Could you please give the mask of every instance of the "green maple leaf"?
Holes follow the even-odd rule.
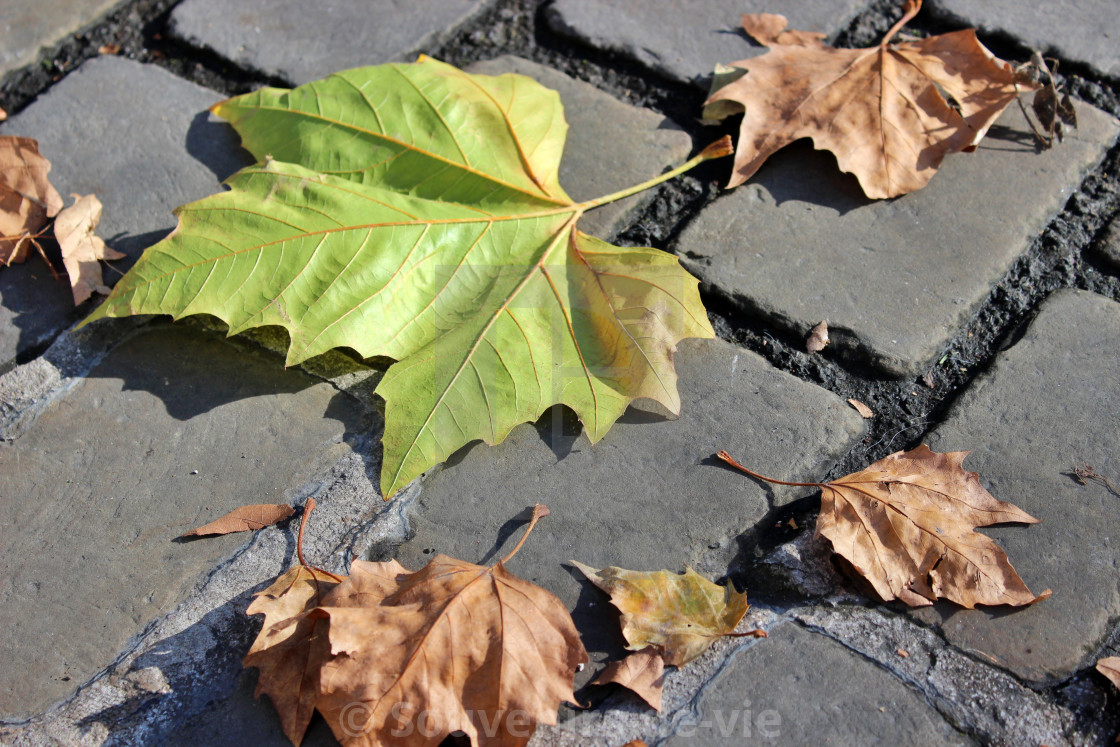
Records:
[[[576,230],[584,211],[651,186],[731,149],[727,142],[711,147],[684,166],[641,186],[589,202],[573,203],[556,177],[567,129],[558,95],[526,77],[472,75],[426,57],[416,64],[392,64],[346,71],[290,91],[268,88],[220,103],[213,110],[233,123],[247,148],[264,162],[236,173],[227,183],[230,190],[181,207],[177,230],[145,253],[90,319],[137,314],[211,314],[228,323],[230,335],[262,324],[284,326],[290,335],[289,366],[338,346],[396,359],[375,391],[387,402],[381,489],[385,499],[473,439],[496,445],[518,424],[534,420],[555,403],[567,404],[579,415],[592,442],[601,438],[634,398],[647,397],[680,411],[671,353],[681,338],[714,336],[692,279],[673,256],[650,248],[619,248]]]

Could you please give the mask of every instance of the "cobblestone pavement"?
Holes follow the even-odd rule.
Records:
[[[1120,24],[1111,0],[1050,2],[930,0],[912,27],[932,34],[975,25],[998,56],[1025,61],[1033,48],[1055,57],[1078,104],[1080,127],[1057,149],[1038,151],[1017,108],[1010,107],[975,154],[950,156],[927,189],[893,200],[869,202],[830,156],[798,143],[777,155],[745,186],[723,193],[728,163],[707,164],[688,176],[588,216],[582,228],[626,244],[648,244],[675,252],[698,278],[720,340],[684,342],[676,355],[683,406],[679,420],[638,403],[598,445],[589,444],[570,413],[558,408],[493,449],[472,444],[385,504],[377,491],[383,411],[372,392],[384,369],[337,351],[285,370],[282,339],[264,329],[229,338],[207,319],[129,318],[72,330],[84,314],[37,260],[0,270],[0,728],[2,744],[286,744],[270,701],[253,699],[256,673],[239,665],[261,623],[244,615],[251,596],[294,561],[293,525],[187,543],[172,538],[243,503],[317,501],[305,551],[329,569],[344,572],[353,558],[396,559],[415,569],[435,551],[487,563],[513,546],[525,507],[542,500],[553,510],[511,569],[557,594],[572,611],[592,658],[576,681],[586,709],[562,708],[559,726],[539,728],[533,745],[710,744],[1109,745],[1120,727],[1120,695],[1091,669],[1098,657],[1120,654],[1120,495],[1101,482],[1077,483],[1071,469],[1082,463],[1120,484],[1120,220]],[[173,207],[217,191],[221,180],[251,161],[230,128],[205,112],[216,100],[266,84],[296,85],[345,67],[430,55],[481,73],[526,73],[560,92],[572,130],[560,179],[577,199],[606,193],[659,174],[724,133],[697,121],[712,66],[759,53],[736,28],[740,12],[778,12],[844,46],[870,45],[901,13],[893,0],[704,0],[132,0],[126,3],[7,0],[0,14],[0,133],[37,137],[61,194],[96,192],[106,207],[100,233],[131,262],[174,226]],[[1015,502],[1043,522],[990,529],[1032,589],[1053,588],[1051,599],[1023,610],[964,610],[947,604],[916,611],[862,597],[812,538],[817,501],[812,489],[764,487],[713,464],[710,455],[724,447],[763,472],[802,481],[836,477],[921,441],[940,451],[973,450],[966,464],[998,498]],[[667,677],[664,713],[657,715],[624,691],[586,685],[623,644],[601,619],[604,597],[566,564],[568,560],[646,570],[692,566],[712,579],[730,578],[754,603],[742,627],[768,629],[769,639],[729,638]],[[818,356],[802,352],[807,330],[827,318],[834,342]],[[329,728],[316,719],[304,744],[334,744]],[[877,415],[864,421],[844,401],[862,399]]]

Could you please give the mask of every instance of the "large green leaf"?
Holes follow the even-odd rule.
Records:
[[[227,322],[232,334],[261,324],[283,326],[290,334],[289,365],[338,346],[396,359],[376,390],[387,402],[381,491],[387,497],[473,439],[496,444],[517,424],[533,420],[559,402],[578,413],[592,441],[600,439],[633,399],[645,396],[680,411],[671,353],[681,338],[713,336],[693,279],[671,255],[649,248],[619,248],[579,232],[575,225],[584,211],[613,198],[575,204],[556,180],[566,127],[557,94],[524,77],[470,75],[428,58],[419,63],[354,69],[290,91],[266,89],[221,103],[214,109],[234,123],[249,150],[265,159],[228,180],[229,191],[180,207],[176,232],[148,250],[90,319],[135,314],[211,314]],[[685,166],[726,152],[726,147],[707,151]]]

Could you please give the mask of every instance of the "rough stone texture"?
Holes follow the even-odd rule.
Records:
[[[1114,3],[1109,0],[1049,0],[1039,3],[1024,3],[1017,0],[930,0],[929,5],[964,26],[977,27],[982,33],[1004,33],[1017,37],[1020,42],[1047,55],[1087,64],[1107,76],[1120,77],[1120,47],[1116,44],[1120,36],[1120,16]]]
[[[665,747],[773,744],[923,744],[966,745],[974,743],[955,731],[914,691],[871,662],[863,659],[834,641],[789,623],[769,632],[771,637],[737,651],[730,663],[707,688],[699,702],[695,721],[681,723]]]
[[[718,341],[687,341],[676,354],[682,403],[680,419],[671,419],[639,403],[631,408],[599,443],[592,446],[571,422],[558,422],[562,411],[554,410],[534,426],[520,425],[499,447],[469,446],[427,477],[411,521],[417,533],[396,554],[404,566],[417,570],[436,552],[479,563],[492,563],[509,551],[524,527],[525,508],[541,501],[552,509],[509,568],[555,593],[571,609],[582,595],[576,622],[587,619],[591,628],[602,629],[601,606],[606,600],[565,562],[571,558],[595,567],[614,565],[634,570],[681,569],[688,563],[716,578],[726,571],[726,563],[738,549],[735,537],[761,519],[773,501],[782,504],[809,491],[775,488],[772,492],[711,458],[724,448],[763,473],[798,480],[818,478],[864,433],[863,421],[844,402],[829,393],[771,368],[762,358]],[[703,562],[711,549],[724,563]],[[589,650],[598,643],[585,637]]]
[[[98,232],[110,246],[130,256],[113,264],[122,271],[175,225],[173,208],[219,190],[220,181],[252,160],[240,147],[231,127],[212,118],[205,110],[221,98],[218,94],[182,80],[161,69],[110,55],[89,60],[28,107],[0,126],[0,134],[29,136],[39,139],[42,153],[52,162],[51,181],[69,204],[71,193],[96,194],[105,207]],[[0,372],[20,353],[46,342],[83,313],[74,311],[68,284],[54,282],[41,260],[34,258],[24,265],[0,272]],[[106,269],[103,276],[111,286],[119,275]]]
[[[305,484],[351,449],[344,440],[369,428],[372,420],[353,399],[300,373],[283,370],[278,360],[249,354],[213,336],[173,325],[139,333],[115,349],[83,379],[59,393],[17,440],[0,443],[0,527],[0,624],[6,632],[0,641],[0,700],[4,718],[31,716],[65,695],[113,660],[131,637],[175,606],[217,562],[245,544],[250,536],[238,535],[179,543],[173,540],[184,532],[249,502],[290,502],[312,491]]]
[[[542,84],[559,92],[570,128],[559,173],[561,184],[574,200],[594,199],[637,184],[683,162],[691,148],[691,138],[670,120],[651,111],[637,108],[620,102],[589,85],[554,70],[520,58],[506,56],[469,66],[469,71],[486,74],[519,73],[533,78]],[[580,230],[605,239],[625,227],[628,217],[654,196],[651,190],[591,211],[580,222]]]
[[[998,540],[1031,590],[1054,589],[1051,599],[1020,610],[967,611],[947,606],[915,613],[923,622],[938,624],[951,644],[989,659],[1025,679],[1041,683],[1061,679],[1084,667],[1120,619],[1120,498],[1100,482],[1078,483],[1071,474],[1075,465],[1088,464],[1115,484],[1120,484],[1120,463],[1115,448],[1120,436],[1120,368],[1116,364],[1116,352],[1120,347],[1120,304],[1081,291],[1060,291],[1048,299],[1020,342],[999,357],[989,375],[971,386],[928,442],[937,451],[974,449],[965,464],[997,498],[1011,501],[1042,521],[1036,525],[1011,525],[984,531]]]
[[[870,609],[857,605],[830,605],[793,610],[794,619],[810,629],[834,639],[858,656],[865,657],[915,690],[951,724],[985,744],[1000,745],[1049,745],[1053,747],[1080,743],[1060,709],[1007,673],[992,667],[976,666],[974,659],[946,645],[936,632],[915,623],[905,615],[895,615],[881,609]]]
[[[671,79],[684,82],[706,82],[717,63],[727,64],[763,53],[765,49],[747,38],[740,25],[740,16],[745,13],[783,13],[795,29],[832,33],[839,31],[866,4],[866,0],[803,0],[780,7],[764,0],[706,0],[702,2],[681,2],[677,0],[557,0],[546,12],[550,24],[556,31],[589,45],[628,57]]]
[[[1120,270],[1120,219],[1114,218],[1106,229],[1100,243],[1097,247],[1097,252],[1099,256],[1116,270]]]
[[[110,11],[121,0],[5,0],[0,9],[0,76],[35,61],[41,47],[52,45],[79,28],[96,20]]]
[[[487,5],[487,0],[186,0],[172,11],[170,33],[188,44],[210,50],[246,69],[262,72],[294,84],[306,83],[339,70],[391,61],[411,61],[417,52],[429,51],[453,28]]]
[[[773,322],[805,337],[816,323],[827,319],[832,342],[825,355],[837,353],[868,362],[897,377],[912,376],[925,370],[1013,262],[1076,189],[1084,174],[1099,162],[1117,132],[1117,122],[1098,110],[1081,106],[1081,129],[1059,147],[1037,154],[1018,108],[1010,107],[974,154],[950,154],[927,188],[889,201],[867,201],[854,178],[837,170],[832,155],[813,152],[804,142],[774,156],[751,181],[707,206],[682,234],[676,247],[686,266],[709,286],[747,308],[767,315]]]

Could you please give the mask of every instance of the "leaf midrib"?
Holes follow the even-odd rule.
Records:
[[[570,203],[544,193],[534,192],[513,184],[468,165],[459,163],[389,135],[314,113],[296,109],[287,109],[276,106],[260,105],[252,108],[259,111],[268,111],[304,117],[331,124],[341,128],[349,129],[398,146],[405,150],[430,158],[520,194],[557,205],[570,205]],[[370,166],[365,168],[340,171],[336,173],[352,173],[369,170]],[[536,185],[536,181],[530,170],[530,177]],[[318,173],[335,173],[330,171],[322,171]],[[521,152],[518,141],[518,152]]]

